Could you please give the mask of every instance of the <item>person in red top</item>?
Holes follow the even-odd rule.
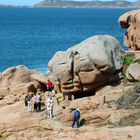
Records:
[[[47,86],[47,90],[51,92],[53,88],[53,84],[48,78]]]

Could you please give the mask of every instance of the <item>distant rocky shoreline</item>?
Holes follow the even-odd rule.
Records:
[[[79,1],[63,0],[44,0],[44,1],[34,5],[34,7],[45,8],[45,7],[52,8],[50,7],[57,8],[140,8],[140,1],[132,2],[123,0],[119,0],[105,1]]]
[[[22,6],[6,5],[0,5],[1,8],[9,8],[7,7],[14,8],[131,8],[135,9],[136,8],[140,8],[140,1],[138,0],[134,2],[132,2],[125,0],[120,0],[104,1],[99,1],[101,0],[97,1],[96,0],[90,1],[79,1],[63,0],[45,0],[43,1],[38,3],[32,6]]]

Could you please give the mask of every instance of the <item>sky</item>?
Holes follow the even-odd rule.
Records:
[[[0,4],[11,5],[21,6],[30,5],[31,6],[41,1],[44,1],[42,0],[0,0]],[[75,0],[77,1],[90,1],[88,0]],[[101,0],[104,1],[110,1],[108,0]],[[130,1],[136,1],[134,0],[127,0]],[[74,1],[74,0],[73,0],[73,1]]]

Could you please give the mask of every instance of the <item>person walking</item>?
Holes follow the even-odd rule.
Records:
[[[80,126],[79,119],[80,121],[80,111],[78,107],[74,112],[73,115],[73,119],[72,128],[74,128],[75,122],[77,124],[77,128],[81,127]]]

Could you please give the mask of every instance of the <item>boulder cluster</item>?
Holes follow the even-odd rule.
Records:
[[[124,45],[130,49],[136,51],[136,50],[140,50],[140,10],[132,10],[134,11],[130,11],[126,13],[121,16],[120,17],[118,21],[119,24],[122,28],[126,28],[127,30],[127,31],[124,36]]]
[[[6,102],[3,103],[10,104],[11,104],[17,101],[23,100],[24,97],[26,93],[32,92],[35,93],[37,92],[37,90],[42,88],[42,85],[43,83],[44,85],[48,78],[44,76],[41,75],[34,70],[30,70],[30,69],[23,65],[17,65],[19,66],[9,68],[4,71],[1,73],[0,74],[0,95],[1,99],[4,98],[6,98]]]
[[[129,65],[126,71],[126,78],[131,82],[140,81],[140,64],[138,63],[133,63]]]

